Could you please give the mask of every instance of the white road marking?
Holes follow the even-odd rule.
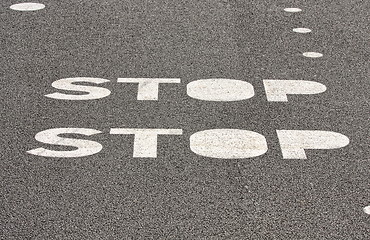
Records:
[[[365,213],[370,215],[370,206],[366,206],[368,207],[364,207],[363,210]]]
[[[187,94],[191,97],[197,99],[208,101],[238,101],[248,99],[254,96],[254,90],[253,86],[249,83],[244,81],[231,79],[204,79],[191,82],[187,85]]]
[[[233,159],[245,158],[249,158],[258,156],[262,155],[267,152],[268,148],[266,140],[264,136],[258,133],[251,131],[236,129],[213,129],[198,132],[191,135],[190,140],[190,149],[195,153],[202,156],[214,158]]]
[[[138,91],[137,100],[158,100],[159,84],[162,83],[179,83],[182,81],[178,78],[118,78],[117,82],[128,83],[138,83]]]
[[[303,10],[299,8],[285,8],[284,11],[293,13],[300,12]]]
[[[316,94],[321,93],[326,91],[326,86],[320,83],[312,81],[298,80],[263,80],[264,85],[267,99],[268,101],[279,102],[288,102],[287,94]]]
[[[299,33],[309,33],[313,30],[306,28],[294,28],[293,31]]]
[[[36,3],[19,3],[10,6],[10,9],[20,11],[33,11],[40,10],[44,8],[45,8],[45,6],[44,4]]]
[[[58,93],[58,92],[50,94],[44,95],[47,97],[56,99],[69,100],[87,100],[98,99],[103,98],[111,94],[110,90],[101,87],[91,86],[74,85],[73,83],[80,82],[86,82],[90,83],[99,84],[110,82],[109,80],[98,78],[92,78],[78,77],[76,78],[67,78],[58,80],[53,82],[52,85],[55,88],[62,90],[68,90],[70,91],[85,92],[89,94],[82,94],[84,95]]]
[[[150,158],[157,158],[157,139],[158,135],[182,135],[182,129],[146,129],[124,128],[113,128],[110,130],[110,134],[135,134],[134,140],[134,144],[133,157]]]
[[[304,51],[303,56],[311,58],[318,58],[323,56],[323,55],[322,53],[314,52],[305,52]]]
[[[267,152],[268,148],[266,140],[264,136],[258,133],[251,131],[239,129],[210,129],[197,132],[190,136],[190,149],[195,153],[202,156],[213,158],[233,159],[244,158],[250,158],[260,156]],[[349,144],[349,138],[339,133],[329,131],[309,130],[276,130],[284,159],[306,159],[305,149],[331,149],[344,147]],[[35,155],[49,157],[69,158],[76,157],[83,157],[95,154],[101,151],[103,147],[99,142],[87,140],[60,137],[59,134],[79,134],[89,136],[102,133],[100,131],[87,128],[55,128],[42,131],[35,135],[35,139],[42,143],[54,145],[74,147],[76,150],[65,150],[61,151],[51,150],[44,148],[37,148],[26,152]],[[127,128],[111,128],[110,134],[134,135],[133,157],[150,158],[157,158],[157,141],[158,135],[182,135],[182,129],[149,129]]]
[[[331,149],[340,148],[348,145],[350,141],[348,137],[342,134],[334,132],[329,131],[307,130],[276,130],[281,148],[282,154],[284,159],[307,159],[305,149]]]
[[[101,133],[100,131],[92,129],[80,128],[57,128],[53,129],[49,129],[36,134],[35,139],[40,142],[48,144],[66,146],[72,146],[77,148],[76,150],[66,151],[60,151],[50,150],[43,148],[39,148],[28,151],[27,152],[31,154],[40,156],[49,157],[56,157],[67,158],[82,157],[92,155],[97,153],[101,151],[103,147],[100,143],[93,141],[87,140],[66,138],[57,136],[60,134],[79,134],[89,136]]]

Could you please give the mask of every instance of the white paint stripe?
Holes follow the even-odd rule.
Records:
[[[293,31],[299,33],[309,33],[313,30],[306,28],[294,28]]]
[[[178,78],[118,78],[117,82],[128,83],[138,83],[138,91],[137,100],[158,100],[159,88],[159,84],[162,83],[179,83],[182,81]]]
[[[44,8],[45,8],[45,6],[44,4],[36,3],[19,3],[10,6],[10,9],[18,11],[33,11],[40,10]]]
[[[303,56],[311,58],[319,58],[323,56],[323,55],[322,53],[314,52],[305,52],[304,51]]]
[[[284,11],[293,13],[300,12],[303,10],[299,8],[285,8]]]

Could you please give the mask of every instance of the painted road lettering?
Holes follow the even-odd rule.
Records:
[[[195,153],[202,156],[214,158],[234,159],[241,158],[250,158],[262,155],[267,152],[268,148],[266,140],[264,136],[258,133],[251,131],[236,129],[213,129],[197,132],[190,136],[190,149]]]
[[[267,143],[265,137],[258,133],[251,131],[239,129],[211,129],[197,132],[190,136],[190,150],[199,155],[212,158],[234,159],[245,158],[250,158],[260,156],[266,153],[268,149]],[[304,149],[329,149],[342,148],[349,144],[349,139],[345,136],[339,133],[329,131],[307,130],[277,130],[278,139],[280,143],[282,155],[284,159],[307,159]],[[92,155],[100,152],[103,148],[101,144],[95,141],[62,137],[57,136],[61,134],[77,134],[89,136],[101,133],[100,131],[92,129],[80,128],[57,128],[43,131],[36,134],[35,138],[38,142],[54,145],[68,146],[78,148],[75,150],[59,151],[42,148],[38,148],[28,151],[28,153],[39,156],[50,157],[72,158]],[[133,158],[157,158],[157,139],[158,135],[182,135],[182,129],[148,129],[126,128],[112,128],[109,134],[135,134]]]
[[[47,97],[56,99],[69,100],[90,100],[103,98],[109,96],[111,93],[111,91],[105,88],[101,87],[93,86],[75,85],[74,83],[79,83],[83,82],[87,83],[100,84],[110,82],[110,80],[99,78],[86,78],[82,77],[80,78],[67,78],[58,80],[52,83],[52,87],[62,90],[73,91],[87,93],[82,95],[72,94],[59,93],[59,92],[54,93],[45,95]]]
[[[200,100],[207,101],[237,101],[246,100],[253,97],[255,93],[253,85],[245,81],[230,79],[203,79],[189,82],[186,91],[189,97]],[[110,80],[98,78],[90,78],[78,77],[76,78],[67,78],[58,80],[52,83],[52,87],[65,91],[82,92],[87,94],[68,93],[70,94],[57,92],[45,95],[45,97],[63,100],[87,100],[100,99],[110,95],[111,91],[103,87],[79,85],[77,84],[82,82],[96,84],[108,83]],[[267,100],[273,102],[288,102],[287,95],[308,94],[318,94],[326,91],[326,86],[318,82],[303,80],[263,80]],[[179,83],[182,81],[178,78],[118,78],[117,83],[138,83],[138,89],[137,100],[148,100],[152,101],[158,100],[159,84]]]
[[[305,149],[331,149],[340,148],[348,145],[350,141],[349,138],[342,134],[334,132],[327,131],[297,130],[277,130],[277,133],[283,156],[284,159],[307,159],[305,152]]]
[[[326,91],[326,86],[320,83],[311,81],[295,80],[263,80],[267,98],[268,101],[279,102],[288,102],[287,94],[316,94],[321,93]]]
[[[168,83],[180,83],[181,80],[177,78],[124,78],[118,78],[117,82],[124,83],[138,83],[138,91],[137,100],[158,100],[159,86],[159,84]]]
[[[133,157],[153,158],[157,158],[157,141],[158,135],[182,135],[182,129],[141,129],[119,128],[114,128],[110,130],[110,134],[135,134],[134,141],[134,146]]]
[[[100,143],[94,141],[78,139],[68,138],[57,136],[63,134],[78,134],[82,135],[89,136],[101,133],[100,131],[92,129],[82,128],[56,128],[54,129],[50,129],[40,132],[35,135],[35,139],[40,142],[53,145],[70,146],[77,148],[76,150],[64,151],[59,151],[51,150],[43,148],[39,148],[28,151],[28,153],[35,155],[47,157],[52,157],[71,158],[87,156],[95,154],[101,151],[103,147]]]
[[[253,86],[249,83],[244,81],[239,80],[227,79],[204,79],[194,81],[187,84],[187,93],[190,97],[201,100],[208,101],[236,101],[245,100],[253,97],[255,95]]]

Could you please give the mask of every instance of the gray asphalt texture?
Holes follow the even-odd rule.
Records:
[[[1,32],[1,140],[0,239],[347,239],[370,239],[370,216],[362,210],[370,204],[369,115],[369,2],[352,0],[329,1],[299,0],[233,0],[173,1],[169,0],[131,1],[108,0],[41,1],[47,8],[32,12],[12,11],[9,6],[20,1],[6,0],[0,2]],[[269,149],[267,153],[255,158],[234,160],[206,158],[195,154],[189,149],[189,136],[195,132],[216,128],[234,128],[254,131],[266,136]],[[101,143],[104,147],[100,153],[83,158],[47,158],[30,155],[25,152],[41,146],[54,148],[36,141],[34,135],[40,131],[60,127],[96,128],[104,133],[87,138]],[[352,142],[344,148],[325,150],[307,150],[307,160],[283,160],[275,129],[301,129],[334,131],[348,136]],[[226,78],[249,81],[257,94],[251,99],[235,102],[210,102],[193,99],[186,95],[186,84],[195,79]],[[69,77],[95,77],[112,81],[101,85],[113,91],[111,95],[103,99],[88,101],[67,101],[51,99],[43,96],[56,91],[50,84],[56,80]],[[133,136],[110,135],[109,130],[116,127],[149,128],[178,128],[184,130],[184,135],[159,137],[157,158],[132,158]],[[316,81],[327,85],[327,91],[321,94],[289,96],[289,103],[267,102],[262,79],[298,79]],[[159,101],[136,101],[137,85],[117,83],[117,77],[181,78],[181,84],[165,84],[160,87]],[[321,52],[325,56],[315,59],[303,57],[301,52]],[[303,34],[291,32],[294,27],[312,28],[313,33]],[[301,13],[287,13],[282,10],[287,7],[303,8]]]

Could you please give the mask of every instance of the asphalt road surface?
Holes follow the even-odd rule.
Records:
[[[369,77],[369,2],[361,0],[316,1],[312,0],[229,0],[175,1],[169,0],[127,1],[111,0],[41,1],[37,4],[18,5],[21,1],[5,0],[0,2],[1,32],[1,167],[0,239],[306,239],[370,239]]]

